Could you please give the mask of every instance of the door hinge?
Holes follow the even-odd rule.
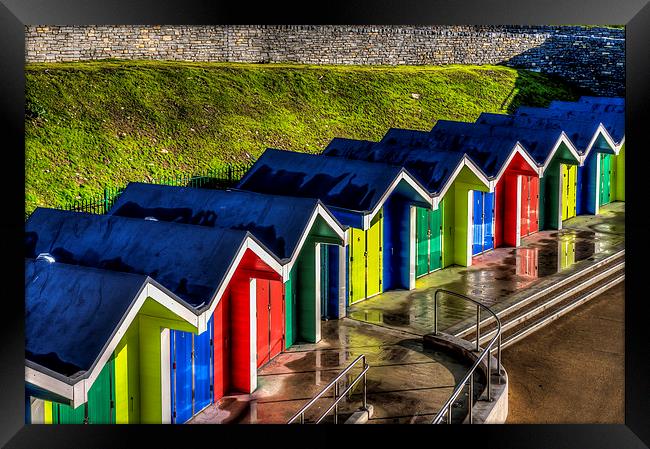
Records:
[[[110,400],[110,407],[112,410],[115,406],[115,404],[114,400]]]
[[[176,416],[177,418],[176,411],[173,411],[173,417],[175,420]]]
[[[176,362],[173,362],[172,367],[173,370],[176,370]]]

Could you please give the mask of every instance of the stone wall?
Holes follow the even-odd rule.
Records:
[[[620,29],[542,26],[523,27],[519,26],[333,26],[262,25],[254,26],[26,26],[26,62],[73,61],[113,58],[229,62],[386,65],[459,64],[502,64],[555,74],[602,95],[624,95],[625,65],[625,32]]]

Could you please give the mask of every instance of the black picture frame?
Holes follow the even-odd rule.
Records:
[[[650,148],[644,148],[643,134],[648,127],[650,64],[650,4],[645,0],[616,1],[612,0],[546,0],[378,1],[334,1],[293,4],[238,2],[220,2],[205,0],[102,0],[0,0],[0,93],[4,190],[1,229],[4,266],[2,288],[3,321],[0,327],[0,443],[9,447],[117,447],[144,444],[151,446],[226,444],[248,447],[251,438],[304,447],[374,444],[378,443],[432,445],[473,443],[484,447],[515,448],[643,448],[650,444],[650,336],[648,332],[648,296],[644,287],[643,261],[648,249],[647,234],[649,228],[643,202],[645,168]],[[633,149],[628,152],[626,200],[626,258],[632,261],[627,267],[625,316],[625,425],[397,426],[338,427],[314,426],[307,429],[288,426],[24,426],[24,283],[24,267],[22,245],[24,229],[24,104],[25,25],[149,24],[457,24],[626,24],[626,144]],[[599,407],[599,398],[593,397],[594,407]]]

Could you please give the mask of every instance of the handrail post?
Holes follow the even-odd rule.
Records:
[[[302,414],[301,412],[300,419],[300,423],[303,424],[305,423],[304,415],[304,411]]]
[[[437,305],[438,299],[438,295],[439,291],[437,290],[434,294],[434,334],[437,335],[438,333],[438,309]]]
[[[472,424],[473,422],[473,383],[474,375],[472,371],[469,381],[468,403],[468,411],[469,423]]]
[[[336,402],[338,398],[338,394],[339,390],[338,385],[338,381],[337,381],[334,386],[334,398],[335,402],[334,413],[334,424],[338,424],[338,402]]]
[[[480,331],[480,307],[481,306],[477,305],[477,312],[476,331],[476,351],[478,352],[480,348],[479,349]]]
[[[447,422],[448,424],[452,424],[452,403],[450,403],[448,407],[448,411]]]
[[[497,351],[497,359],[498,365],[497,365],[499,377],[498,376],[499,384],[501,384],[502,367],[501,364],[501,332],[499,332],[498,342]]]
[[[488,349],[487,359],[487,400],[490,401],[492,400],[491,393],[491,379],[492,375],[491,368],[491,349],[492,348]]]
[[[362,376],[364,376],[363,383],[363,408],[364,410],[368,410],[367,405],[367,372]],[[367,365],[366,366],[366,361],[365,354],[362,359],[363,363],[362,369],[365,369]]]

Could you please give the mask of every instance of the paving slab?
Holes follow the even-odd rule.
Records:
[[[625,245],[625,202],[615,202],[602,207],[601,214],[596,216],[586,215],[575,217],[564,222],[562,230],[542,231],[522,239],[522,246],[517,248],[499,248],[474,258],[472,267],[451,266],[416,279],[416,290],[401,290],[386,292],[355,304],[348,309],[348,316],[353,319],[422,336],[434,331],[434,292],[440,288],[470,296],[497,310],[512,299],[546,283],[550,283],[588,265],[596,263],[623,249]],[[468,302],[458,298],[442,295],[440,299],[438,325],[440,331],[445,331],[460,322],[475,315],[475,307]]]

